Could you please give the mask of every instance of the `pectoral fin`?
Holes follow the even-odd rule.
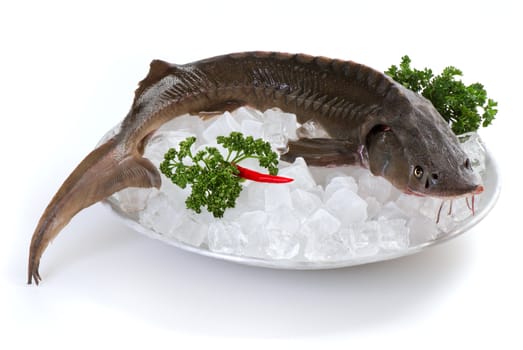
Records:
[[[298,157],[303,157],[308,165],[317,166],[335,166],[361,164],[361,147],[358,145],[345,140],[326,138],[305,138],[295,141],[288,141],[289,151],[280,157],[283,161],[293,162]]]
[[[120,163],[114,171],[112,175],[109,176],[108,183],[111,186],[104,192],[112,192],[111,194],[127,187],[140,187],[145,188],[152,187],[159,188],[161,185],[161,179],[158,170],[148,159],[141,157],[128,157]]]

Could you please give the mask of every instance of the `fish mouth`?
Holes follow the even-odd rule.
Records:
[[[434,192],[423,192],[417,191],[408,187],[405,189],[404,193],[410,195],[421,197],[431,197],[443,199],[453,199],[478,195],[484,192],[484,187],[481,183],[473,186],[471,188],[463,191],[456,191]]]

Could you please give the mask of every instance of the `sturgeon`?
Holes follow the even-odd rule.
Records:
[[[161,60],[152,60],[148,74],[138,85],[132,105],[117,134],[86,156],[65,181],[46,208],[37,225],[31,240],[28,265],[28,284],[41,282],[39,267],[42,255],[48,245],[79,211],[127,187],[161,187],[161,178],[157,167],[143,156],[144,148],[151,135],[166,122],[182,114],[233,110],[245,104],[260,110],[277,107],[284,111],[296,114],[299,122],[316,121],[330,134],[330,139],[301,139],[289,143],[288,161],[300,155],[311,165],[358,164],[369,168],[373,174],[383,176],[401,191],[415,195],[441,197],[446,199],[477,194],[484,190],[479,179],[449,126],[427,99],[407,89],[384,74],[367,66],[353,62],[307,55],[270,52],[245,52],[214,57],[183,65],[171,64]]]

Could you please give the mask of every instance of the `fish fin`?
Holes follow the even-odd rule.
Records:
[[[59,233],[62,228],[81,210],[109,196],[118,191],[128,187],[159,187],[161,183],[160,173],[150,161],[140,156],[129,155],[119,160],[119,153],[113,138],[90,153],[75,169],[62,185],[45,210],[35,230],[31,240],[28,265],[28,285],[34,281],[37,285],[41,279],[39,272],[40,259],[48,245]]]
[[[151,62],[149,71],[147,75],[144,79],[140,81],[138,87],[135,92],[135,102],[140,95],[152,85],[159,81],[164,77],[169,74],[174,65],[162,60],[156,59]]]
[[[317,166],[335,166],[361,164],[361,157],[359,153],[360,146],[345,140],[326,138],[304,138],[295,141],[291,140],[288,143],[289,151],[281,156],[281,160],[292,162],[298,157],[303,157],[308,165]]]
[[[148,188],[152,187],[159,188],[161,185],[161,180],[160,175],[157,169],[150,160],[142,157],[134,157],[130,156],[120,163],[115,172],[116,174],[108,184],[111,188],[107,188],[107,192],[113,191],[113,193],[128,187],[135,187]]]

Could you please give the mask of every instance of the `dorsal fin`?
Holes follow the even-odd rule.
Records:
[[[150,62],[150,69],[146,77],[141,81],[139,83],[138,87],[135,92],[135,96],[134,100],[136,101],[140,95],[152,85],[159,81],[169,73],[173,66],[169,63],[165,61],[156,59]]]

